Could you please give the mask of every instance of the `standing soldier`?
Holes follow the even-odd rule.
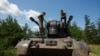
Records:
[[[43,28],[43,24],[45,12],[44,12],[38,16],[39,22],[39,27],[42,28]]]
[[[38,16],[39,22],[40,33],[40,37],[43,38],[42,41],[43,44],[44,42],[44,37],[43,36],[45,33],[43,25],[44,18],[45,12],[44,12]]]
[[[66,14],[62,9],[61,11],[61,22],[64,18],[64,23],[66,26],[66,17],[67,19]]]

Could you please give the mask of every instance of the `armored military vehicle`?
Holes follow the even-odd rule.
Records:
[[[67,19],[66,13],[62,10],[61,11],[61,19],[59,21],[55,20],[51,20],[47,22],[44,18],[44,16],[46,13],[44,12],[39,15],[38,18],[39,21],[37,21],[32,17],[30,17],[30,20],[34,22],[38,25],[40,30],[39,32],[39,36],[33,36],[33,38],[26,39],[19,41],[17,45],[16,46],[17,51],[16,49],[16,55],[19,56],[89,56],[89,50],[90,52],[88,45],[82,40],[77,40],[72,37],[70,32],[70,28],[67,26],[69,26],[71,21],[73,17],[74,16],[70,16],[68,20]]]

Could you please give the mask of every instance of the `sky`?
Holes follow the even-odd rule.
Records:
[[[53,19],[58,20],[60,20],[60,10],[64,9],[63,10],[67,13],[67,18],[71,15],[73,15],[73,19],[72,22],[76,22],[78,26],[82,28],[83,30],[85,25],[84,15],[89,15],[91,20],[91,21],[95,22],[99,17],[100,19],[100,0],[0,0],[0,18],[4,19],[8,16],[6,15],[11,15],[18,20],[18,22],[22,27],[26,22],[29,26],[29,28],[33,30],[33,31],[38,29],[38,26],[36,24],[29,20],[30,17],[34,17],[37,21],[37,16],[41,14],[41,12],[46,12],[46,14],[44,18],[48,21],[49,20]]]

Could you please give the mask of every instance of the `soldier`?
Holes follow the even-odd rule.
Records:
[[[40,34],[41,39],[42,37],[42,43],[44,43],[44,36],[43,36],[45,33],[44,29],[45,30],[43,26],[43,24],[45,12],[41,12],[43,13],[38,16],[39,22]]]
[[[43,28],[43,24],[45,12],[44,12],[38,16],[39,22],[39,27],[42,28]]]
[[[63,26],[59,26],[63,29],[61,30],[65,32],[65,36],[68,35],[66,36],[71,36],[70,31],[70,29],[68,28],[73,17],[74,16],[70,16],[68,22],[67,20],[67,25],[66,22],[66,17],[67,19],[66,14],[62,9],[61,12],[61,23],[63,19],[64,21],[64,23],[60,25],[65,25],[62,27]],[[66,33],[67,33],[67,34],[66,35]]]
[[[66,24],[66,14],[62,9],[61,12],[61,23],[64,18],[64,24]]]

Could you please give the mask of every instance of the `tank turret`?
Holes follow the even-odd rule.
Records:
[[[70,35],[70,31],[69,31],[68,27],[73,17],[74,16],[70,16],[68,21],[66,21],[67,17],[66,18],[66,14],[62,9],[61,11],[61,21],[53,20],[47,22],[45,21],[47,20],[44,19],[44,15],[47,13],[44,12],[38,16],[38,21],[39,19],[38,23],[35,19],[34,21],[34,18],[30,17],[30,20],[35,22],[39,27],[40,31],[40,36],[43,38],[44,35],[47,35],[44,37],[46,37],[50,38],[48,37],[52,38],[50,37],[54,38],[67,37],[65,36]],[[47,26],[43,27],[43,25],[44,23],[42,22],[46,22],[45,24]],[[64,35],[59,35],[59,34],[63,34]]]

